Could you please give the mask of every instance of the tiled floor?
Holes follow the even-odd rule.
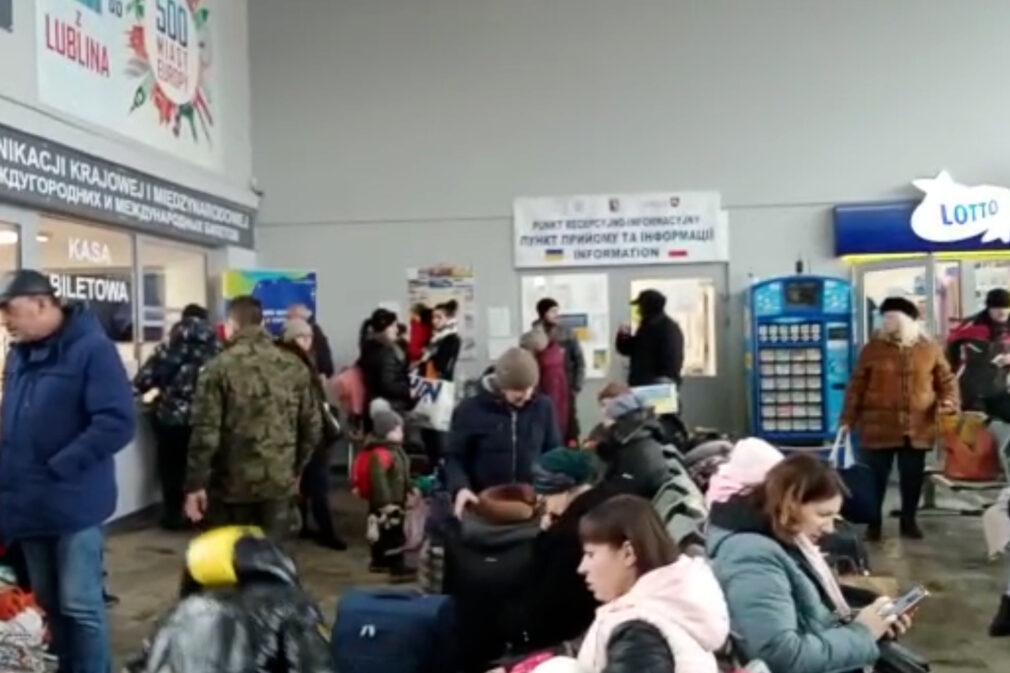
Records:
[[[934,594],[923,607],[907,642],[930,657],[937,673],[973,672],[1006,673],[1010,668],[1010,640],[995,641],[988,638],[985,630],[1006,580],[1008,562],[990,563],[984,557],[985,550],[979,519],[950,517],[924,519],[923,526],[928,534],[926,541],[910,543],[897,540],[895,523],[891,522],[885,531],[890,537],[873,550],[878,570],[896,575],[904,588],[914,582],[924,582]],[[135,650],[147,633],[153,620],[172,603],[177,588],[186,536],[150,530],[115,535],[109,539],[107,556],[111,588],[122,600],[112,611],[113,645],[119,660]],[[305,584],[329,616],[333,614],[337,595],[346,587],[381,582],[382,578],[367,574],[366,550],[359,541],[348,553],[332,552],[298,540],[290,544]],[[360,539],[362,515],[358,504],[346,497],[336,498],[343,528]]]

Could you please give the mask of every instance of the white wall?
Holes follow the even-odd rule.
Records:
[[[13,0],[14,20],[13,32],[0,31],[0,63],[7,64],[0,82],[0,122],[73,147],[107,160],[128,166],[194,189],[255,207],[256,198],[249,188],[251,168],[247,0],[218,0],[214,4],[215,20],[219,22],[219,43],[215,44],[215,64],[221,89],[217,93],[217,104],[221,106],[221,141],[224,146],[223,170],[218,174],[133,141],[123,136],[45,107],[39,103],[36,78],[36,14],[33,0]]]
[[[846,273],[831,257],[830,204],[910,196],[909,180],[946,168],[963,181],[1010,182],[1006,121],[1010,115],[1001,69],[1010,58],[1004,27],[1010,24],[1010,3],[1000,0],[951,3],[920,1],[740,0],[512,0],[290,0],[284,3],[254,0],[250,8],[254,166],[265,192],[257,252],[263,266],[315,268],[321,273],[320,318],[347,359],[359,319],[379,300],[403,297],[405,266],[440,261],[476,264],[480,306],[507,304],[518,310],[519,276],[511,269],[510,204],[514,196],[648,190],[719,189],[731,213],[730,325],[720,337],[729,341],[724,371],[735,393],[732,406],[713,399],[713,413],[739,427],[743,422],[741,294],[749,273],[765,276],[791,272],[798,254],[810,260],[816,273]],[[615,325],[626,310],[612,305]]]

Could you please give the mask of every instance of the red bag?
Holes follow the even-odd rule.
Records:
[[[388,469],[393,463],[393,456],[385,447],[375,446],[364,450],[357,455],[352,463],[351,478],[352,491],[359,497],[365,500],[370,500],[372,487],[370,477],[370,463],[373,451],[377,456],[383,469]]]
[[[967,412],[960,417],[941,417],[941,428],[943,435],[945,454],[944,475],[950,479],[958,481],[973,481],[980,482],[997,480],[1000,474],[1000,465],[994,438],[987,429],[982,414]]]

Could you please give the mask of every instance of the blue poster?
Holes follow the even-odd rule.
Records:
[[[315,272],[262,270],[231,270],[223,273],[222,288],[226,302],[243,295],[251,295],[258,299],[263,305],[265,325],[272,334],[280,334],[289,307],[295,304],[304,304],[315,316],[317,280]]]

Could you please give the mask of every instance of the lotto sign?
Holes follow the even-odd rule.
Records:
[[[213,60],[215,20],[212,10],[223,6],[210,0],[37,0],[37,54],[39,95],[42,102],[68,114],[77,116],[206,167],[221,169],[220,110],[214,107],[216,71]]]
[[[945,243],[980,238],[981,244],[998,241],[1005,244],[1010,243],[1010,188],[988,185],[968,186],[955,182],[947,172],[943,171],[936,178],[916,180],[912,183],[926,195],[912,213],[911,226],[916,235],[927,241]]]
[[[716,262],[728,260],[728,218],[722,210],[719,192],[658,193],[530,198],[519,198],[514,201],[514,254],[516,268],[638,265]]]

